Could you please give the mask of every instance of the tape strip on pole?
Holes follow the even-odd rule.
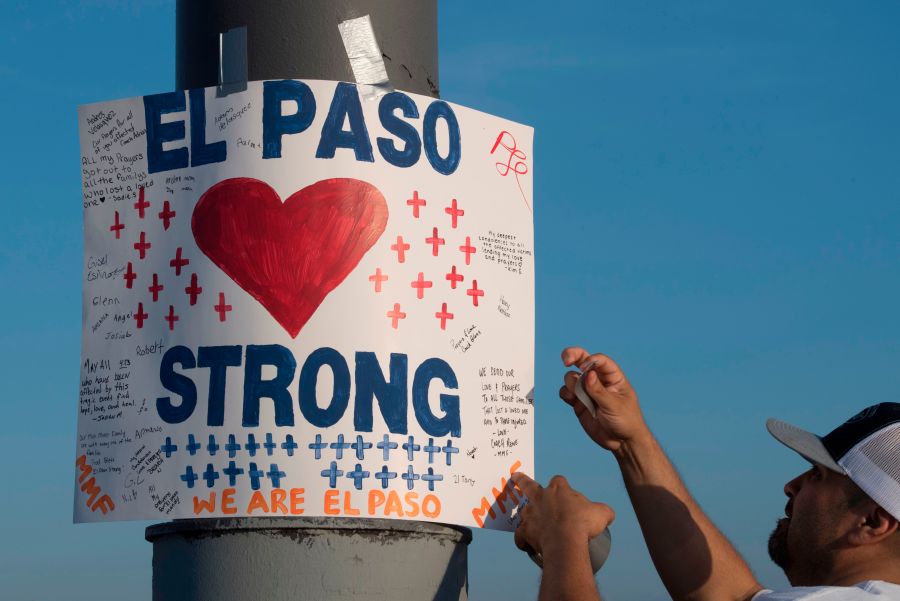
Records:
[[[389,80],[381,50],[376,39],[369,15],[341,22],[338,26],[352,70],[362,96],[372,99],[393,91],[394,89]]]

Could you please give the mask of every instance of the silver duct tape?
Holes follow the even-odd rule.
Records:
[[[221,97],[233,93],[246,90],[248,77],[247,36],[247,26],[243,26],[220,33],[219,64],[219,81],[216,94]]]
[[[369,15],[341,22],[338,26],[353,73],[361,93],[365,98],[372,99],[390,92],[394,89],[389,80],[380,48],[377,42],[371,23]]]

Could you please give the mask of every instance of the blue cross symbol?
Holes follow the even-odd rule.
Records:
[[[321,472],[321,476],[329,478],[329,484],[330,488],[335,488],[337,478],[343,475],[343,471],[337,469],[337,465],[336,461],[332,461],[329,469],[324,470]]]
[[[270,479],[272,483],[273,488],[280,488],[280,479],[286,477],[286,473],[278,470],[277,464],[270,464],[270,471],[266,474]]]
[[[208,463],[207,467],[202,477],[206,480],[207,488],[212,488],[214,485],[216,480],[220,477],[217,471],[213,470],[213,467],[211,463]]]
[[[403,444],[402,448],[407,451],[409,461],[413,461],[414,456],[414,452],[420,450],[420,445],[414,443],[414,439],[413,435],[408,437],[408,442]]]
[[[389,459],[389,454],[390,450],[398,447],[398,444],[394,442],[390,442],[387,434],[385,434],[382,442],[377,443],[376,447],[383,450],[383,459],[387,462]]]
[[[460,449],[452,446],[452,440],[448,439],[447,446],[443,447],[443,452],[445,453],[447,466],[451,466],[451,459],[453,454],[458,454]]]
[[[353,479],[355,487],[358,491],[362,489],[362,479],[370,477],[370,472],[361,470],[361,463],[356,463],[355,470],[351,472],[347,472],[346,476]]]
[[[188,439],[188,443],[186,447],[191,456],[195,455],[197,450],[201,448],[201,444],[197,443],[193,434],[189,434]]]
[[[252,457],[256,455],[256,451],[260,448],[260,444],[256,443],[254,434],[248,434],[248,442],[243,447],[248,451],[250,456]]]
[[[428,454],[428,462],[429,464],[433,463],[434,453],[441,453],[441,446],[435,446],[432,438],[429,438],[429,444],[425,446],[423,450]]]
[[[225,475],[229,477],[229,486],[235,486],[236,482],[236,477],[244,473],[244,468],[237,468],[234,461],[230,461],[228,466],[222,470]]]
[[[372,447],[372,443],[368,443],[364,442],[361,435],[357,435],[356,442],[351,444],[350,447],[356,450],[356,458],[360,460],[364,460],[364,450]]]
[[[414,481],[420,479],[420,475],[414,473],[412,465],[409,465],[406,473],[401,474],[401,478],[407,481],[407,486],[409,490],[412,490],[414,486]]]
[[[266,442],[262,445],[267,451],[268,456],[272,456],[273,452],[277,447],[277,444],[273,442],[272,435],[271,433],[266,433]]]
[[[208,441],[207,449],[210,455],[214,456],[219,448],[219,446],[216,442],[214,435],[210,435]]]
[[[192,466],[188,465],[184,474],[179,477],[183,481],[187,483],[188,488],[193,488],[194,484],[198,477],[193,471]]]
[[[323,443],[320,434],[317,434],[315,443],[311,443],[307,446],[315,451],[315,459],[321,459],[321,450],[328,447],[328,443]]]
[[[374,477],[382,481],[382,488],[386,489],[388,486],[388,480],[397,478],[397,473],[387,471],[387,465],[383,465],[382,471],[376,473]]]
[[[251,462],[248,474],[251,480],[251,486],[252,490],[259,490],[260,486],[260,479],[265,476],[264,471],[258,470],[255,462]]]
[[[236,444],[235,435],[229,433],[228,438],[228,442],[224,447],[228,454],[229,458],[234,458],[237,453],[241,449],[241,445],[237,443]]]
[[[281,448],[285,449],[289,457],[293,457],[294,450],[298,448],[298,445],[294,441],[292,435],[288,434],[286,437],[285,442],[281,444]]]
[[[343,450],[350,447],[350,444],[344,442],[344,435],[339,433],[338,437],[337,442],[331,443],[329,447],[336,450],[336,459],[341,460],[343,455]]]
[[[421,477],[422,480],[428,482],[428,487],[429,491],[434,491],[434,482],[443,480],[443,475],[434,475],[433,468],[429,467],[427,474],[422,474]]]
[[[165,453],[167,458],[176,451],[178,447],[171,442],[171,438],[167,436],[165,444],[160,447],[160,450]]]

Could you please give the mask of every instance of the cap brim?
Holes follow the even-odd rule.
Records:
[[[835,461],[825,447],[820,437],[814,434],[782,421],[770,418],[766,423],[766,428],[773,437],[811,462],[820,464],[840,474],[846,474],[845,470]]]

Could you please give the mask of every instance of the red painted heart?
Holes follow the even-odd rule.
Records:
[[[388,217],[387,205],[381,192],[369,183],[353,179],[330,179],[317,182],[294,193],[282,203],[277,193],[266,183],[252,178],[231,178],[213,185],[202,195],[193,212],[192,231],[198,247],[235,282],[261,303],[293,338],[297,335],[328,294],[344,280],[383,233]]]

